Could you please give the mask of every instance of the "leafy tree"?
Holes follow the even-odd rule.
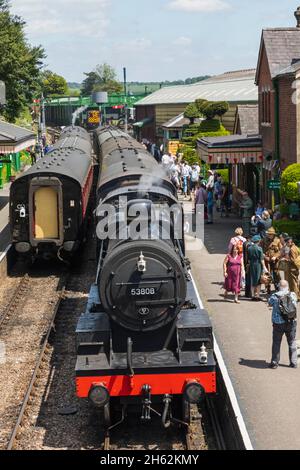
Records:
[[[52,95],[66,95],[68,91],[68,86],[66,80],[61,76],[50,71],[44,71],[42,74],[42,89],[45,97],[48,97]]]
[[[123,86],[117,79],[117,75],[115,70],[108,64],[105,63],[101,65],[98,65],[94,71],[85,74],[87,78],[84,81],[82,87],[82,92],[83,96],[89,96],[95,91],[102,91],[110,93],[121,93],[123,90]]]
[[[199,112],[197,106],[196,107],[195,103],[190,103],[186,108],[184,113],[184,117],[188,119],[190,119],[191,124],[194,124],[196,118],[199,118]]]
[[[42,61],[45,57],[44,49],[40,46],[36,47],[29,46],[24,30],[25,22],[19,17],[11,14],[9,8],[9,2],[6,0],[0,0],[0,79],[6,83],[7,103],[4,114],[7,119],[13,122],[32,101],[34,95],[39,88],[40,82],[40,70],[42,66]]]
[[[204,108],[208,103],[209,102],[205,99],[197,99],[195,102],[196,105],[200,114],[202,115],[203,114],[203,110]]]
[[[221,117],[229,111],[229,103],[224,101],[219,101],[221,102],[216,102],[215,107],[215,115],[219,117]]]
[[[98,77],[95,71],[89,73],[85,73],[85,74],[87,78],[83,81],[82,86],[82,95],[85,96],[90,96],[92,93],[97,82]]]
[[[214,118],[216,114],[215,111],[215,102],[211,102],[209,101],[205,104],[203,104],[202,110],[202,114],[205,116],[207,120],[210,120]]]
[[[283,173],[281,179],[282,184],[281,189],[282,196],[288,201],[300,201],[300,195],[298,189],[298,183],[300,180],[300,164],[294,164],[287,167]]]

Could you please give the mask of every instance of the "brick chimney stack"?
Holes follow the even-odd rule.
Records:
[[[299,6],[295,12],[295,16],[297,20],[297,28],[300,28],[300,8]]]

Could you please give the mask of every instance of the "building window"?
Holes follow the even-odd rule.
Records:
[[[169,138],[173,140],[178,140],[179,138],[179,131],[175,130],[170,130],[169,133]]]
[[[262,107],[261,105],[262,113],[262,124],[266,125],[270,125],[271,123],[271,92],[270,87],[263,87],[261,95],[261,101]]]

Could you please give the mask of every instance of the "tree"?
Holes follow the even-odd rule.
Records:
[[[83,81],[82,86],[82,95],[84,96],[88,96],[92,95],[92,93],[97,82],[97,77],[98,79],[96,72],[91,72],[89,73],[85,73],[85,74],[87,78]]]
[[[87,78],[84,81],[82,87],[82,92],[83,96],[89,96],[95,91],[102,91],[110,93],[120,93],[123,91],[123,87],[121,83],[117,79],[117,75],[115,70],[108,64],[105,63],[101,65],[98,65],[94,71],[85,74]]]
[[[224,101],[219,101],[221,102],[216,102],[215,107],[215,115],[221,118],[221,117],[229,111],[229,103]]]
[[[201,115],[203,114],[203,110],[208,103],[209,102],[205,99],[197,99],[195,102],[196,105],[198,110]]]
[[[300,201],[300,196],[298,188],[298,183],[300,180],[300,164],[294,164],[289,166],[288,166],[282,174],[281,181],[282,185],[281,186],[281,192],[283,197],[288,201]]]
[[[205,116],[207,120],[213,119],[215,116],[216,115],[215,110],[215,102],[211,102],[209,101],[205,104],[204,102],[202,109],[202,114]]]
[[[186,108],[184,113],[184,117],[188,119],[190,119],[191,124],[194,124],[196,118],[199,118],[199,112],[197,107],[195,103],[190,103]]]
[[[42,89],[45,97],[48,97],[52,95],[66,95],[68,91],[68,86],[66,80],[61,76],[50,71],[44,71],[42,74]]]
[[[24,31],[25,22],[19,17],[10,14],[9,8],[9,4],[7,0],[0,0],[0,80],[4,81],[6,85],[7,103],[4,114],[9,121],[13,122],[32,101],[34,95],[39,88],[40,82],[40,70],[42,66],[42,61],[45,57],[45,52],[41,46],[33,47],[28,44]]]

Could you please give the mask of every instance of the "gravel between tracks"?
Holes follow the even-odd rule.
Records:
[[[16,420],[32,374],[40,349],[40,345],[43,335],[47,331],[53,310],[55,304],[58,298],[59,293],[58,291],[60,276],[40,277],[37,275],[34,277],[30,277],[28,290],[17,309],[0,329],[0,337],[2,353],[0,367],[0,394],[1,398],[0,403],[0,449],[6,447],[9,438]],[[14,284],[10,279],[6,285],[7,287]]]

